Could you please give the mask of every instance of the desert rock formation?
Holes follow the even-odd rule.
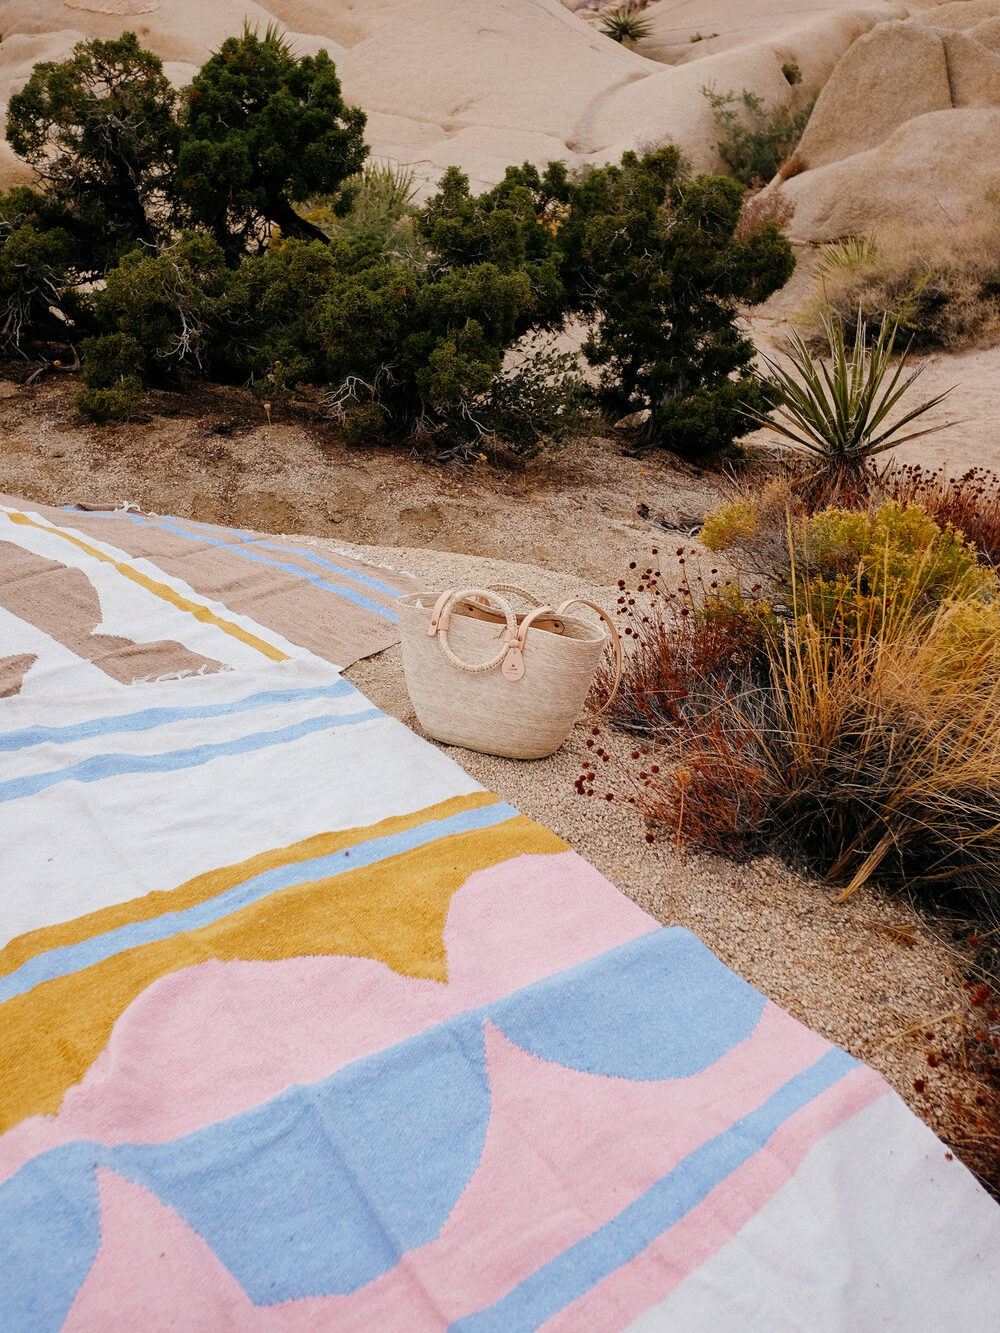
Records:
[[[479,188],[498,180],[508,162],[562,158],[576,164],[614,160],[624,149],[673,140],[698,170],[718,170],[717,129],[702,89],[751,90],[771,105],[819,93],[818,101],[783,191],[797,207],[792,231],[799,240],[816,241],[912,212],[921,191],[957,217],[982,209],[996,148],[985,149],[1000,106],[1000,0],[955,0],[942,4],[899,4],[876,0],[854,6],[827,0],[660,0],[645,9],[652,33],[633,51],[604,37],[594,25],[592,0],[261,0],[5,0],[0,56],[0,113],[38,60],[64,58],[80,38],[114,36],[127,26],[164,59],[169,77],[182,85],[224,37],[250,24],[278,23],[303,54],[326,47],[336,61],[347,97],[368,112],[368,137],[375,155],[409,163],[428,187],[451,162],[460,165]],[[4,144],[0,151],[0,185],[28,178]],[[786,72],[796,65],[802,77],[792,88]]]

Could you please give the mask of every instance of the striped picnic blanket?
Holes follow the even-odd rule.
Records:
[[[1000,1210],[877,1075],[796,1022],[736,976],[688,931],[661,928],[550,832],[482,788],[448,757],[372,706],[279,615],[279,595],[229,606],[194,574],[128,547],[135,520],[45,514],[22,506],[11,544],[52,561],[57,526],[102,554],[65,556],[97,588],[103,617],[88,626],[89,640],[109,632],[140,650],[167,642],[226,667],[123,686],[101,650],[27,614],[21,646],[47,668],[0,702],[0,1328],[15,1330],[139,1328],[381,1330],[987,1328],[1000,1305]],[[248,538],[214,529],[199,547],[237,559]],[[19,574],[21,600],[7,607],[0,638],[28,605],[32,577]],[[323,588],[330,619],[355,617],[354,604]],[[132,588],[118,600],[106,566]],[[77,656],[74,669],[40,635]]]
[[[54,671],[66,687],[101,688],[109,679],[125,685],[170,675],[193,675],[315,655],[342,668],[397,641],[395,598],[417,587],[409,576],[367,565],[343,551],[331,556],[293,539],[271,538],[184,520],[125,511],[89,511],[22,505],[11,497],[0,496],[0,698],[25,688],[50,690]]]

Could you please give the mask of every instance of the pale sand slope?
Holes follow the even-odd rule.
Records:
[[[558,0],[335,0],[214,0],[5,0],[0,49],[0,115],[37,60],[63,58],[82,37],[117,35],[127,26],[162,57],[177,84],[185,83],[224,37],[250,24],[279,23],[300,53],[326,47],[337,62],[348,99],[365,108],[373,154],[413,165],[425,188],[452,162],[467,171],[477,189],[496,182],[509,162],[563,159],[575,164],[615,160],[624,149],[672,140],[684,150],[696,170],[719,170],[718,131],[702,89],[751,90],[772,105],[820,94],[797,158],[800,172],[780,188],[794,206],[793,235],[810,242],[863,230],[874,223],[938,212],[955,220],[984,207],[985,194],[1000,173],[994,146],[1000,124],[1000,0],[953,0],[946,4],[871,2],[854,7],[825,0],[660,0],[644,11],[653,31],[636,52],[614,43]],[[28,176],[4,144],[0,149],[0,185]],[[795,65],[802,78],[793,88],[782,71]]]
[[[649,11],[658,28],[647,58],[610,41],[555,0],[283,0],[212,0],[5,0],[0,53],[0,109],[27,77],[35,60],[64,58],[81,37],[113,37],[129,26],[168,63],[168,73],[179,84],[187,80],[225,36],[240,30],[245,19],[262,27],[275,20],[287,30],[296,50],[305,53],[326,47],[337,63],[348,99],[366,109],[373,153],[414,164],[423,178],[433,182],[451,162],[463,167],[478,187],[498,180],[506,163],[532,160],[607,161],[631,146],[672,138],[689,154],[696,169],[717,169],[716,132],[701,86],[749,87],[770,101],[785,100],[790,91],[780,66],[796,61],[805,75],[800,91],[823,84],[849,44],[879,21],[907,13],[905,6],[877,1],[856,7],[761,0],[748,23],[744,0],[712,0],[684,6],[665,2]],[[726,35],[684,51],[684,61],[666,69],[662,60],[675,60],[677,24],[689,35],[696,27]],[[4,146],[0,178],[6,184],[23,173]]]

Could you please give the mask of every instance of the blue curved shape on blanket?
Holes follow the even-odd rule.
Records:
[[[96,1254],[98,1230],[94,1170],[99,1164],[142,1186],[188,1221],[258,1306],[320,1295],[350,1294],[396,1266],[406,1252],[435,1238],[478,1168],[492,1108],[482,1024],[488,1019],[523,1049],[569,1068],[637,1081],[688,1077],[704,1069],[754,1031],[765,999],[724,967],[694,935],[675,928],[655,931],[503,998],[439,1023],[426,1031],[338,1070],[317,1084],[292,1087],[259,1106],[169,1142],[106,1147],[84,1142],[42,1153],[0,1188],[0,1238],[17,1243],[0,1261],[0,1329],[24,1327],[27,1310],[32,1330],[57,1327]],[[724,1134],[699,1156],[698,1179],[710,1166],[720,1180],[732,1169]],[[4,1320],[4,1300],[16,1318]]]
[[[0,1329],[48,1333],[61,1328],[76,1296],[97,1255],[100,1238],[100,1212],[95,1170],[99,1148],[84,1142],[59,1147],[36,1158],[0,1186],[0,1216],[4,1243],[0,1244]]]
[[[688,1077],[702,1071],[753,1032],[763,1012],[765,998],[720,962],[696,936],[678,927],[640,938],[614,951],[532,987],[530,1005],[518,993],[491,1006],[490,1019],[518,1047],[543,1059],[582,1072],[645,1081]],[[615,966],[606,966],[611,955]]]
[[[268,1305],[309,1296],[348,1294],[395,1267],[406,1252],[435,1238],[478,1166],[489,1119],[490,1102],[481,1019],[471,1015],[391,1048],[375,1061],[360,1061],[312,1087],[296,1086],[256,1108],[168,1143],[107,1147],[81,1142],[37,1156],[0,1189],[0,1329],[58,1329],[96,1256],[99,1240],[99,1215],[94,1170],[101,1165],[142,1186],[183,1217],[233,1275],[256,1305]]]

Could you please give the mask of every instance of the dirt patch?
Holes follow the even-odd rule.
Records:
[[[694,527],[717,501],[725,478],[663,458],[641,460],[623,455],[621,438],[586,438],[513,469],[490,466],[430,466],[401,449],[343,447],[330,429],[303,410],[268,422],[260,405],[245,391],[199,386],[188,395],[152,394],[148,420],[102,427],[91,426],[73,409],[74,380],[68,376],[23,386],[0,380],[0,490],[42,503],[135,503],[144,509],[233,526],[396,546],[431,546],[577,571],[584,577],[607,580],[656,527],[656,515]]]

